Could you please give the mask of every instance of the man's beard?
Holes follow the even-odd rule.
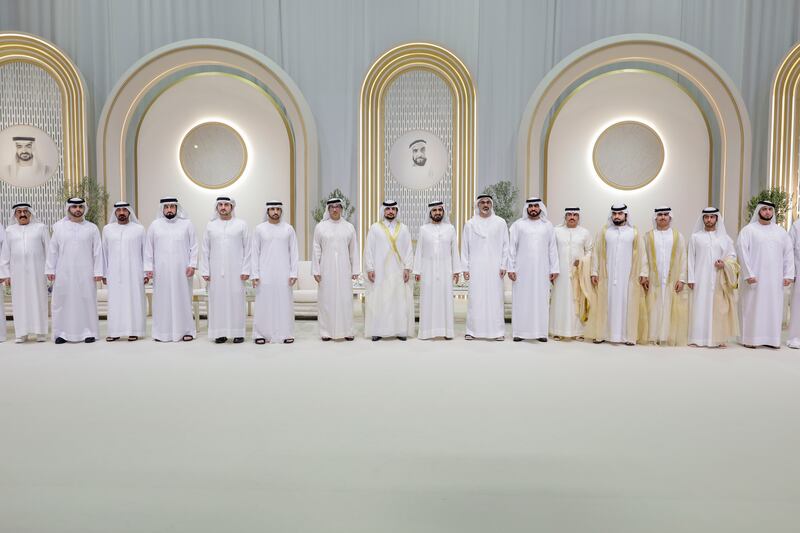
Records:
[[[621,226],[625,223],[625,219],[620,220],[614,219],[612,219],[613,224],[616,226]]]
[[[773,217],[773,215],[768,216],[770,217],[765,217],[759,213],[759,218],[762,220],[766,221],[770,221]]]
[[[431,216],[431,220],[435,222],[441,222],[443,219],[443,215],[441,214],[435,214]]]
[[[176,217],[176,213],[165,213],[164,216],[169,220],[170,220]]]
[[[413,159],[413,163],[414,162],[416,166],[423,166],[427,163],[427,158],[422,156]]]
[[[117,216],[117,221],[120,223],[127,223],[128,219],[128,216],[123,215],[121,216]]]
[[[29,152],[25,152],[17,154],[17,158],[18,160],[27,162],[33,159],[33,154]]]
[[[269,215],[269,218],[273,220],[279,220],[281,216],[281,214],[279,213],[274,213]]]
[[[527,212],[529,217],[534,219],[539,217],[541,213],[541,210],[535,210],[537,211],[532,210],[528,210]]]
[[[716,223],[716,222],[712,223],[705,223],[705,228],[711,230],[715,229]]]
[[[385,219],[391,221],[393,221],[396,217],[396,215],[392,213],[386,213],[384,216]]]

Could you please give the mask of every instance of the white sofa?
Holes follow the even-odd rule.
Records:
[[[300,261],[298,264],[298,279],[293,289],[294,311],[296,317],[316,317],[318,313],[318,286],[312,275],[311,266],[311,261]]]

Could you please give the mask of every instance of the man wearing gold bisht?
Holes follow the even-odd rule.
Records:
[[[585,337],[593,339],[595,343],[608,342],[630,344],[647,342],[647,313],[645,293],[649,285],[649,269],[643,239],[639,232],[631,223],[626,204],[612,204],[608,222],[597,234],[593,248],[591,267],[591,283],[594,289],[589,306],[589,318],[586,325]]]
[[[670,207],[659,207],[654,210],[653,221],[654,228],[645,234],[645,246],[648,257],[650,287],[647,292],[649,341],[660,345],[677,346],[687,345],[688,325],[688,290],[684,290],[687,277],[686,242],[682,234],[671,227],[672,217]]]

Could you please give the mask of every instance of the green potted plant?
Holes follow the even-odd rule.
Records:
[[[327,207],[326,204],[329,199],[334,198],[340,198],[342,201],[342,215],[344,219],[350,222],[355,209],[350,200],[340,189],[336,188],[320,201],[318,206],[312,210],[312,216],[316,223],[319,223],[322,219]]]
[[[62,189],[62,198],[64,202],[73,197],[79,197],[85,199],[88,210],[85,219],[101,228],[107,223],[107,210],[109,194],[104,186],[91,177],[84,176],[77,184],[66,186]]]
[[[749,222],[758,203],[765,200],[772,202],[775,206],[775,220],[777,224],[782,224],[786,219],[789,208],[789,194],[777,188],[771,188],[760,191],[757,195],[752,197],[748,203],[746,211],[746,221]]]
[[[517,187],[507,180],[503,180],[485,188],[482,193],[491,195],[493,199],[494,211],[496,215],[504,219],[509,226],[519,217],[519,213],[517,209],[517,200],[519,193]]]

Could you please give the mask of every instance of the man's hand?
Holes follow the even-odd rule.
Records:
[[[210,280],[210,276],[202,276],[203,280],[207,282],[211,281]],[[187,274],[187,278],[189,276],[188,272]]]
[[[505,269],[501,269],[499,274],[501,279],[502,278],[505,276],[506,272],[506,270]]]
[[[94,276],[94,281],[97,282],[103,281],[103,277],[101,276]]]
[[[352,280],[354,281],[358,279],[358,274],[353,274],[351,277]]]
[[[459,280],[459,274],[457,273],[453,273],[453,284],[457,284]]]
[[[260,283],[260,279],[253,279],[252,283],[254,288],[256,288],[258,287]]]
[[[559,277],[559,273],[551,273],[550,276],[550,282],[553,283]]]
[[[695,283],[691,282],[686,284],[688,285],[688,287],[693,290],[695,285]]]
[[[368,271],[367,276],[369,281],[373,283],[374,283],[375,279],[375,272],[373,271]]]
[[[681,293],[684,287],[685,283],[681,281],[677,281],[675,285],[675,292],[677,293]]]
[[[468,272],[464,272],[463,275],[466,281],[469,281],[470,279],[470,273]]]
[[[186,268],[186,277],[189,278],[193,277],[195,272],[195,268],[190,266]]]
[[[599,281],[599,279],[597,275],[592,275],[591,277],[590,275],[592,285],[595,286],[597,286]]]
[[[148,281],[152,280],[154,276],[154,272],[152,271],[146,271],[145,273],[145,277],[147,281]]]
[[[746,281],[749,285],[752,285],[757,283],[757,278],[755,277],[749,277],[751,278],[747,278]]]
[[[316,282],[319,284],[321,280],[321,275],[317,274],[313,276]]]
[[[102,280],[101,280],[104,285],[107,285],[107,279],[106,277],[102,277]]]
[[[410,270],[408,269],[404,269],[403,273],[403,277],[404,283],[407,283],[409,281],[410,277]]]
[[[415,276],[415,280],[416,282],[420,282],[421,278],[421,275],[420,274],[416,274]]]
[[[46,275],[47,279],[51,282],[54,282],[56,278],[57,277],[53,274],[48,274]]]
[[[517,278],[517,273],[515,272],[508,272],[508,276],[509,278],[512,282],[516,282]],[[502,278],[502,273],[501,276]]]
[[[579,267],[579,261],[581,260],[577,259],[575,261],[574,259],[573,266],[577,267],[578,265]]]
[[[790,286],[792,282],[792,280],[788,278],[785,278],[783,281],[783,286],[786,287]]]
[[[289,285],[289,286],[293,286],[296,283],[297,279],[296,277],[290,277],[288,281]]]
[[[246,281],[251,277],[247,274],[241,274],[240,277],[241,281]]]
[[[722,269],[724,265],[724,262],[721,260],[719,259],[715,261],[714,266],[718,269]]]
[[[639,280],[641,285],[645,290],[645,291],[649,290],[649,278],[646,276],[640,276]]]

